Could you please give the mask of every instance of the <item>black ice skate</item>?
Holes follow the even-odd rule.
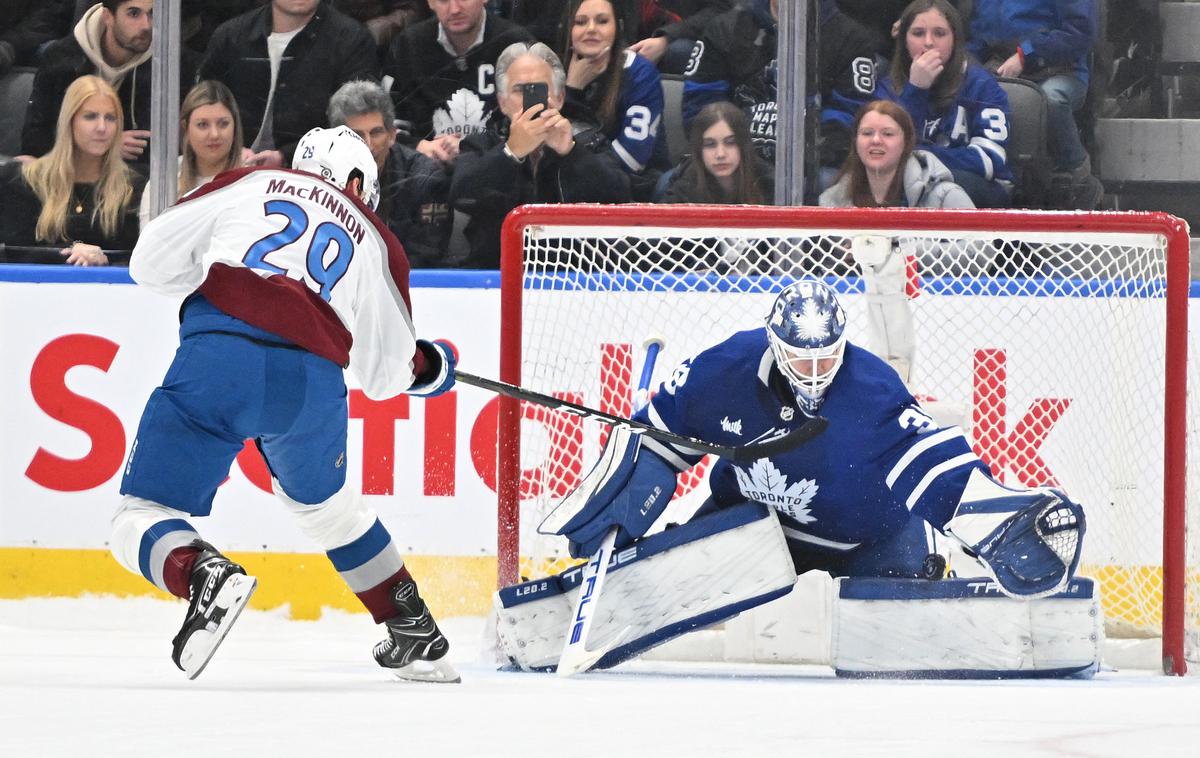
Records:
[[[173,661],[192,679],[196,678],[203,670],[248,602],[256,586],[257,579],[247,575],[241,566],[230,561],[212,546],[197,539],[192,545],[200,549],[190,575],[190,603],[183,626],[173,640]]]
[[[391,591],[391,599],[400,614],[384,622],[389,636],[374,647],[373,654],[379,665],[389,669],[399,679],[418,681],[456,683],[461,681],[459,674],[444,658],[449,648],[448,641],[438,628],[423,600],[419,597],[415,582],[407,580],[397,584]]]

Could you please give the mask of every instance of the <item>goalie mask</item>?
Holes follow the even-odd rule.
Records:
[[[807,415],[816,415],[824,396],[842,363],[845,349],[845,314],[831,288],[819,281],[805,280],[788,286],[777,297],[766,320],[768,340],[778,368],[794,390],[798,405]]]
[[[369,147],[353,130],[344,125],[332,128],[314,128],[307,132],[297,144],[291,168],[317,175],[344,190],[352,179],[361,178],[362,188],[360,198],[372,211],[376,209],[379,197],[378,169]]]

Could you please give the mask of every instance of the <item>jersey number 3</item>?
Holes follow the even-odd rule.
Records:
[[[318,225],[314,230],[305,255],[305,267],[308,278],[320,285],[319,296],[326,301],[330,301],[332,289],[346,273],[354,253],[354,244],[349,234],[338,224],[327,221]],[[260,239],[249,248],[243,258],[243,263],[249,268],[269,271],[276,274],[287,275],[289,271],[266,261],[267,256],[299,240],[308,231],[309,219],[304,209],[294,202],[285,200],[272,200],[264,203],[264,212],[266,216],[281,215],[287,219],[287,225],[281,230]],[[330,261],[326,262],[331,244],[336,244],[336,252]]]

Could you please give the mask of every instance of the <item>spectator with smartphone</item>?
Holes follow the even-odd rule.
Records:
[[[449,194],[453,208],[471,216],[464,232],[471,250],[464,266],[470,268],[498,268],[500,257],[500,231],[505,216],[516,206],[527,203],[625,202],[630,199],[628,178],[606,148],[606,140],[594,131],[575,133],[571,122],[558,110],[563,106],[566,73],[556,54],[543,43],[516,43],[507,47],[496,61],[497,98],[505,122],[496,128],[463,138]]]
[[[390,90],[397,118],[407,123],[408,135],[400,139],[426,156],[451,166],[458,155],[458,143],[466,135],[487,130],[496,106],[493,64],[500,52],[513,42],[534,40],[532,35],[521,26],[487,12],[487,0],[428,0],[435,17],[410,25],[393,39],[386,55],[382,70],[385,80],[391,79]]]

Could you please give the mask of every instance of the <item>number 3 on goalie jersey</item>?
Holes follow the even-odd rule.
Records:
[[[354,253],[354,244],[348,233],[338,224],[327,221],[318,225],[314,230],[305,255],[305,275],[320,285],[320,298],[330,301],[332,289],[346,273]],[[266,256],[298,241],[308,229],[309,219],[303,208],[293,202],[284,200],[272,200],[264,203],[264,213],[268,216],[280,215],[285,217],[288,223],[281,231],[268,235],[250,246],[242,261],[247,267],[287,275],[288,271],[267,261]],[[332,244],[336,245],[336,253],[326,265],[326,258]]]
[[[914,428],[926,431],[934,429],[937,426],[932,418],[916,408],[911,407],[904,410],[900,415],[898,421],[899,425],[903,428]]]

